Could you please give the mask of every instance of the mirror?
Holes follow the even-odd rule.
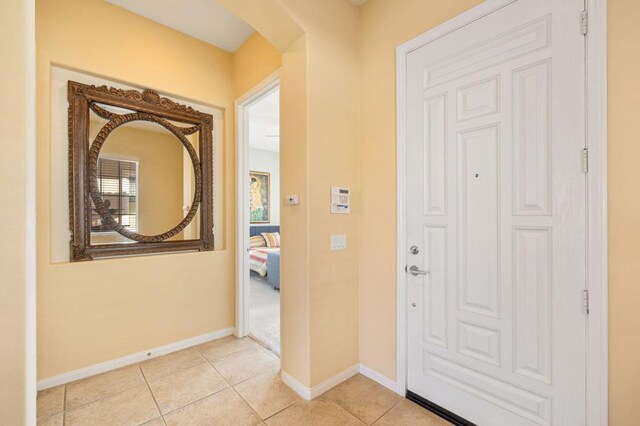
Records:
[[[195,171],[188,152],[179,139],[166,128],[156,123],[143,121],[133,121],[116,128],[109,136],[100,151],[97,172],[99,195],[113,219],[130,231],[144,235],[157,235],[175,227],[182,222],[187,214],[195,196]],[[118,242],[136,242],[113,230],[100,215],[92,200],[91,233],[91,244],[106,244]],[[196,218],[182,231],[167,240],[171,241],[199,238]],[[107,122],[91,112],[91,123],[90,140],[94,140],[100,130]],[[198,131],[186,139],[197,149]]]
[[[70,187],[72,239],[71,260],[89,260],[100,257],[184,250],[213,250],[211,177],[212,173],[211,142],[212,117],[176,103],[151,91],[142,92],[84,85],[69,81],[70,118]]]

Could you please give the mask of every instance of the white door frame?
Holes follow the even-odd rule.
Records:
[[[250,223],[249,210],[249,181],[248,177],[249,169],[248,155],[249,151],[247,109],[252,105],[274,91],[280,84],[280,71],[278,70],[237,99],[235,103],[236,121],[236,222],[237,226],[236,245],[236,325],[234,333],[237,337],[243,337],[249,334],[250,294],[249,279],[250,279],[248,246],[249,242],[249,227]]]
[[[589,425],[608,425],[608,308],[607,183],[607,0],[585,0],[588,16],[588,33],[586,37],[586,53],[587,145],[589,149],[589,160],[587,180],[587,284],[590,296],[590,312],[587,318],[587,338],[586,417]],[[396,48],[397,86],[397,287],[397,393],[404,396],[407,390],[407,276],[405,272],[406,260],[406,133],[406,58],[409,53],[517,0],[488,0]]]

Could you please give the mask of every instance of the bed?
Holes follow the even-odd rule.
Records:
[[[250,270],[255,272],[262,277],[266,277],[269,283],[276,289],[280,289],[280,284],[279,280],[280,274],[280,248],[256,247],[249,248],[249,262]],[[250,226],[250,237],[258,236],[266,232],[273,233],[281,231],[279,226]]]
[[[250,269],[258,274],[263,277],[267,276],[268,270],[268,254],[276,252],[279,254],[280,248],[270,248],[263,247],[259,248],[251,248],[249,252],[250,265]]]

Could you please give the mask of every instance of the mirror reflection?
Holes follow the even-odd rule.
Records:
[[[177,226],[187,215],[194,199],[195,189],[195,175],[192,160],[187,150],[173,133],[158,123],[138,120],[125,123],[111,132],[103,145],[98,158],[97,180],[101,198],[111,217],[129,231],[148,236],[161,234]],[[104,220],[91,200],[91,245],[135,242],[117,232]],[[200,234],[197,214],[186,228],[166,241],[198,239]],[[90,144],[107,121],[91,111]],[[199,131],[186,137],[198,153]],[[178,127],[190,127],[186,124],[171,122]],[[127,112],[118,110],[118,115]]]

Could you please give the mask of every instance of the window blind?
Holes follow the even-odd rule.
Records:
[[[98,161],[98,185],[101,197],[107,209],[116,222],[133,232],[137,232],[137,163],[132,161],[101,158]],[[92,200],[91,232],[111,232],[113,231],[102,219],[96,209]]]

